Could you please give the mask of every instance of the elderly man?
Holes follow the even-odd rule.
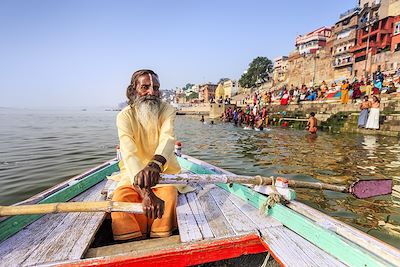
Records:
[[[117,125],[121,151],[123,160],[120,164],[120,175],[121,179],[113,196],[114,201],[143,203],[145,215],[116,212],[111,214],[114,240],[142,239],[148,237],[163,237],[170,236],[177,226],[176,217],[176,209],[177,189],[172,186],[157,186],[161,173],[177,173],[181,170],[174,154],[174,147],[175,143],[174,130],[175,109],[167,103],[161,101],[159,89],[160,85],[157,74],[150,70],[139,70],[134,73],[126,92],[130,104],[117,115]]]

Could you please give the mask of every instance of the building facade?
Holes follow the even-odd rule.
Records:
[[[301,35],[296,38],[296,42],[295,43],[297,52],[302,55],[305,54],[315,53],[318,50],[326,45],[327,39],[331,37],[332,32],[331,28],[326,27],[322,27],[320,28],[315,30],[303,36]]]
[[[277,58],[276,57],[274,61],[273,74],[273,79],[274,83],[286,82],[285,81],[287,80],[288,64],[288,57],[286,56],[281,56]]]
[[[332,54],[333,60],[332,65],[334,69],[334,79],[339,80],[344,79],[350,77],[353,73],[353,61],[354,63],[353,54],[349,51],[356,44],[356,36],[358,24],[358,14],[360,10],[358,7],[347,11],[345,13],[341,14],[338,22],[336,22],[334,27],[332,27]]]
[[[391,52],[395,52],[400,51],[400,16],[396,16],[393,20],[393,29],[391,45]]]
[[[236,81],[230,80],[228,80],[223,83],[224,95],[225,98],[231,98],[238,93],[238,83]]]
[[[215,99],[215,90],[217,87],[217,85],[209,83],[208,84],[204,84],[200,86],[199,93],[199,100],[203,102],[210,102],[211,99]]]

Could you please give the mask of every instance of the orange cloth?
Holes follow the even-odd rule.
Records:
[[[161,219],[150,219],[142,214],[134,214],[123,212],[111,212],[112,222],[112,228],[115,241],[116,240],[125,240],[142,237],[146,237],[147,233],[150,233],[150,237],[169,237],[177,227],[176,213],[177,191],[176,187],[172,186],[165,186],[152,189],[156,196],[163,200],[165,205],[164,214]],[[142,202],[141,195],[137,192],[133,186],[121,186],[116,189],[113,196],[113,201],[140,203]]]
[[[309,130],[309,132],[313,134],[317,132],[317,127],[310,127]]]
[[[343,104],[347,104],[349,99],[349,94],[348,90],[349,86],[348,84],[345,84],[341,85],[341,101]]]

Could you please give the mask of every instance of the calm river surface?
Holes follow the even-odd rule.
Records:
[[[320,133],[316,139],[309,139],[304,131],[289,129],[275,128],[263,132],[247,131],[229,124],[222,123],[213,125],[200,123],[199,118],[178,116],[176,122],[176,136],[183,144],[183,152],[238,174],[249,175],[277,175],[305,181],[320,181],[338,184],[347,184],[357,179],[374,178],[393,178],[396,186],[400,185],[400,143],[397,138],[357,135]],[[99,164],[115,156],[115,145],[118,143],[115,122],[117,112],[69,110],[64,111],[42,110],[0,109],[0,205],[11,204],[25,199],[51,186],[67,179]],[[358,200],[348,194],[314,190],[297,190],[299,200],[393,245],[400,248],[400,198],[393,196],[377,197],[365,200]]]

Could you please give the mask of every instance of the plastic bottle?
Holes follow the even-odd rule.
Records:
[[[177,141],[176,140],[175,149],[175,154],[179,157],[181,157],[182,153],[181,150],[182,146],[181,142]]]
[[[116,153],[117,159],[119,162],[122,158],[122,155],[120,150],[120,146],[118,145],[116,145]]]

